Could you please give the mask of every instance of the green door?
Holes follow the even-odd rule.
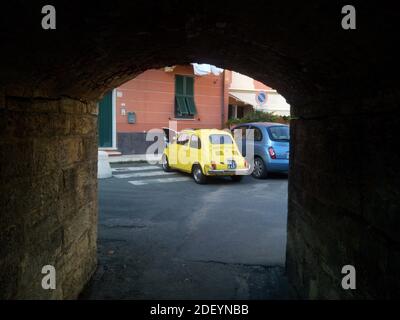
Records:
[[[99,139],[99,147],[112,147],[113,126],[112,115],[112,91],[109,91],[103,98],[99,103],[98,125]]]

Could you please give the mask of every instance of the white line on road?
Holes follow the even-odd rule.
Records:
[[[142,172],[138,172],[123,174],[113,175],[113,177],[121,179],[124,178],[134,178],[141,177],[158,176],[175,174],[177,173],[173,172],[165,172],[161,170],[156,170],[158,171]]]
[[[178,177],[174,178],[170,177],[172,178],[166,178],[152,179],[142,180],[128,181],[130,184],[138,186],[143,185],[145,185],[153,183],[166,183],[177,182],[188,181],[192,179],[189,177]]]
[[[148,166],[130,167],[124,167],[112,168],[112,172],[120,172],[137,171],[154,170],[158,170],[161,168],[157,166],[152,165],[154,166]]]

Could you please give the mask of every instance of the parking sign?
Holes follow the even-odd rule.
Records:
[[[266,92],[262,91],[261,91],[256,94],[256,101],[258,105],[263,105],[265,104],[267,100],[267,96]]]

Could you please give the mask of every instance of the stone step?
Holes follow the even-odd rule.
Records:
[[[117,151],[115,151],[105,150],[107,153],[109,157],[117,156],[121,156],[122,154],[121,152]]]

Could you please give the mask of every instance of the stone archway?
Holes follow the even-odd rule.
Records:
[[[8,14],[1,26],[0,125],[1,229],[0,296],[6,298],[75,298],[94,270],[96,262],[96,101],[109,89],[128,80],[146,69],[179,63],[206,62],[247,74],[278,89],[293,106],[291,167],[289,193],[287,268],[289,277],[302,298],[396,297],[399,291],[399,226],[398,151],[393,149],[397,129],[398,91],[390,76],[396,74],[398,67],[393,39],[395,21],[390,7],[377,9],[366,4],[357,5],[358,29],[351,31],[341,29],[341,4],[323,4],[317,1],[296,4],[248,2],[244,5],[225,2],[184,5],[170,0],[162,3],[143,1],[76,5],[65,1],[53,1],[57,11],[57,30],[41,29],[41,3],[2,5]],[[40,289],[40,269],[45,264],[56,264],[59,280],[57,290],[49,292]],[[358,291],[345,291],[340,288],[341,267],[347,264],[355,265],[358,273]]]

